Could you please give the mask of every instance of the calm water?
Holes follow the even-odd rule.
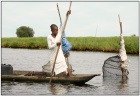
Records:
[[[102,75],[102,68],[104,61],[105,60],[110,57],[113,56],[117,55],[117,53],[113,53],[93,52],[79,52],[71,51],[70,60],[69,60],[72,66],[75,71],[74,73],[92,74],[100,73],[101,75],[94,78],[89,81],[85,84],[80,86],[71,84],[67,85],[61,84],[38,83],[26,82],[14,82],[2,81],[1,86],[1,91],[2,95],[49,95],[53,94],[66,95],[125,95],[138,95],[139,93],[138,71],[138,62],[139,56],[129,55],[128,56],[129,61],[130,59],[129,68],[129,79],[127,80],[123,80],[120,78],[103,78]],[[14,70],[26,70],[41,71],[42,69],[42,65],[46,64],[48,62],[49,58],[50,51],[48,50],[38,50],[18,49],[2,48],[2,63],[9,64],[13,65]]]

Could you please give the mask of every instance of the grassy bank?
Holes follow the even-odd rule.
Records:
[[[113,52],[118,52],[119,48],[119,44],[120,38],[118,37],[68,37],[69,42],[72,44],[72,50],[81,51],[96,51]],[[47,48],[47,38],[45,37],[34,37],[32,38],[2,38],[2,47],[5,48],[21,48],[38,49]],[[127,53],[134,54],[138,54],[139,52],[139,37],[136,37],[133,36],[129,37],[124,37],[125,43],[125,45]]]

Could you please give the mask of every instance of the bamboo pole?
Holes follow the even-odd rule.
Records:
[[[54,70],[56,61],[60,47],[59,45],[58,47],[54,61],[52,72],[51,79],[50,77],[50,82],[51,84],[52,77],[54,73]],[[69,15],[66,15],[66,19],[64,23],[64,25],[62,29],[62,33],[61,35],[60,42],[62,40],[62,36],[64,32],[67,22]],[[69,11],[71,8],[71,3],[73,2],[70,2]]]

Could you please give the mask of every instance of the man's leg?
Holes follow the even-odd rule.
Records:
[[[68,75],[68,76],[72,76],[72,71],[68,60],[68,56],[66,59],[66,60],[68,68],[67,67]]]
[[[72,70],[70,66],[68,58],[70,54],[68,52],[66,55],[65,53],[65,58],[68,68],[67,67],[68,75],[68,76],[72,76]]]

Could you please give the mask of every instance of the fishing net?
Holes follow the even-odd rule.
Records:
[[[104,61],[104,64],[102,68],[103,72],[103,76],[105,77],[110,76],[122,76],[122,73],[120,65],[120,58],[117,54],[117,56],[113,56]]]

